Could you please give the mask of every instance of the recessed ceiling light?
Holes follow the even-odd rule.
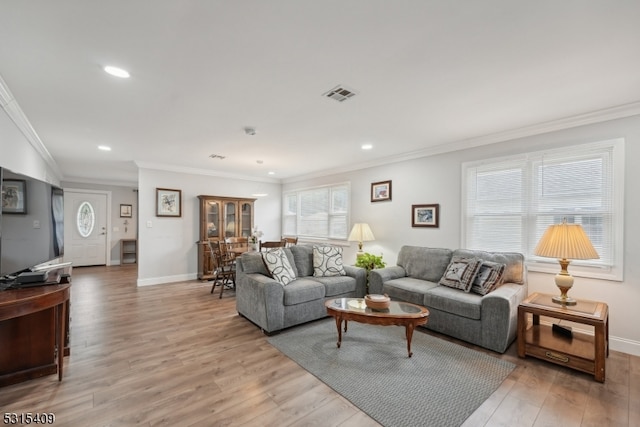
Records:
[[[129,78],[130,76],[129,72],[123,69],[117,67],[111,66],[104,66],[104,71],[111,75],[122,78]]]
[[[373,145],[368,143],[367,144],[363,144],[361,147],[362,150],[371,150],[373,147]]]
[[[99,148],[97,149],[104,151],[111,151],[111,147],[107,146],[101,145],[97,147]]]
[[[268,174],[271,175],[275,175],[275,172],[273,171],[269,171]]]

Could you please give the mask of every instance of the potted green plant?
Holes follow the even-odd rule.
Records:
[[[355,266],[363,268],[366,270],[367,284],[367,293],[369,286],[369,273],[372,269],[379,268],[383,268],[387,265],[383,260],[383,256],[381,255],[379,256],[368,253],[364,253],[357,256]]]

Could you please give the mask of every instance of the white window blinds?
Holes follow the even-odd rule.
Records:
[[[524,253],[529,262],[529,268],[535,270],[539,267],[544,272],[552,262],[554,269],[558,261],[533,255],[534,248],[549,225],[560,223],[566,217],[567,222],[581,224],[599,254],[600,259],[572,262],[572,274],[621,280],[622,264],[622,213],[623,163],[623,141],[618,140],[589,144],[542,152],[529,153],[509,158],[463,164],[463,245],[468,248],[495,251],[512,251]]]
[[[349,185],[344,183],[294,191],[283,194],[283,235],[296,235],[303,238],[322,239],[347,239],[348,233],[349,203]]]

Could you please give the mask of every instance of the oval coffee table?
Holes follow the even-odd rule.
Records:
[[[406,334],[408,357],[412,357],[411,343],[413,331],[417,325],[422,325],[426,324],[428,320],[429,312],[427,308],[410,303],[395,301],[391,301],[389,308],[381,310],[376,310],[366,307],[364,299],[360,298],[340,298],[336,299],[330,299],[325,302],[325,306],[329,315],[335,318],[338,335],[337,347],[340,348],[342,339],[342,323],[344,320],[344,332],[347,333],[347,322],[350,320],[360,323],[385,326],[390,325],[404,326]]]

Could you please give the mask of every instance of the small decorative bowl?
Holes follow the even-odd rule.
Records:
[[[364,300],[367,307],[376,310],[380,310],[387,309],[390,304],[390,298],[386,295],[373,294],[369,295],[365,295]]]

